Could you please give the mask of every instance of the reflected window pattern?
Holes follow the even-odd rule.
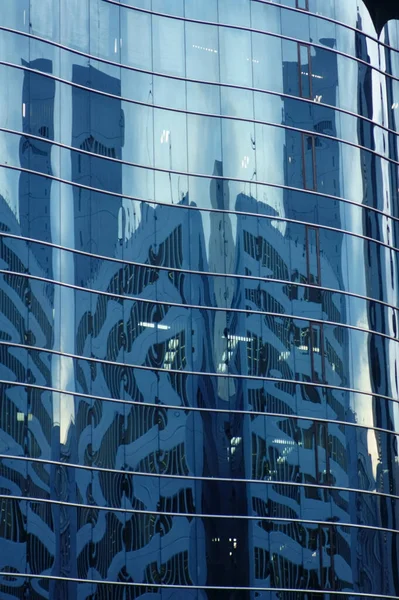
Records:
[[[399,244],[397,124],[399,44],[396,21],[386,25],[378,39],[362,0],[345,11],[340,0],[287,0],[280,2],[249,0],[125,0],[5,0],[0,20],[0,78],[5,89],[0,105],[0,597],[6,599],[116,599],[271,600],[398,597],[399,515],[398,300]]]

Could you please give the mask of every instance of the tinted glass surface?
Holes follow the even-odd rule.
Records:
[[[128,600],[311,600],[399,598],[399,344],[399,212],[398,194],[399,28],[391,21],[378,39],[362,0],[55,0],[2,0],[0,15],[0,589],[0,600]]]

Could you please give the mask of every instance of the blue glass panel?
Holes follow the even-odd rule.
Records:
[[[398,24],[387,24],[378,41],[363,0],[349,6],[337,0],[288,0],[281,2],[152,0],[3,1],[0,20],[0,293],[0,599],[99,599],[192,600],[301,598],[311,600],[359,595],[367,599],[399,596],[395,559],[398,547],[398,441],[399,245],[397,121],[398,101]]]

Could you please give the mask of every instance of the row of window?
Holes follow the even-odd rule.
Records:
[[[118,311],[120,319],[94,337],[89,333],[81,340],[82,354],[77,354],[75,335],[69,334],[69,345],[52,349],[34,346],[35,338],[31,331],[27,339],[20,342],[0,342],[3,378],[11,382],[32,383],[57,388],[61,385],[57,365],[67,363],[80,384],[80,388],[85,394],[99,375],[98,385],[93,393],[101,394],[101,374],[106,374],[106,394],[112,392],[111,397],[120,398],[120,387],[126,376],[130,379],[134,388],[135,370],[144,377],[147,372],[151,378],[157,368],[165,378],[168,372],[173,372],[173,376],[167,385],[172,385],[180,373],[187,376],[201,372],[210,385],[229,386],[234,390],[239,385],[265,379],[293,386],[302,381],[301,391],[307,394],[307,401],[321,405],[324,401],[315,386],[331,385],[336,388],[394,397],[397,392],[397,384],[386,377],[378,385],[375,376],[379,374],[371,360],[373,349],[381,362],[387,355],[396,369],[398,343],[371,333],[302,321],[297,324],[296,318],[270,317],[260,319],[253,315],[247,320],[246,335],[231,333],[233,343],[215,335],[212,346],[204,346],[203,335],[211,335],[203,315],[192,315],[187,310],[179,315],[179,324],[168,319],[168,315],[159,323],[144,320],[139,305],[126,314]],[[362,374],[355,370],[359,355],[365,363]],[[228,320],[222,319],[222,326],[228,325]],[[31,344],[28,350],[21,343]]]
[[[87,355],[81,335],[84,330],[94,347],[103,336],[111,336],[107,350],[99,353],[98,359],[115,362],[120,351],[129,353],[134,363],[156,365],[152,363],[150,347],[154,344],[159,345],[158,352],[174,344],[180,349],[173,354],[176,361],[174,369],[185,370],[186,359],[180,355],[184,347],[176,336],[183,335],[192,340],[193,347],[188,353],[190,360],[188,370],[194,370],[201,351],[203,342],[200,330],[213,328],[215,320],[225,322],[224,334],[214,341],[215,349],[224,347],[231,339],[245,343],[236,347],[246,350],[252,358],[247,365],[251,375],[251,360],[258,364],[252,375],[270,374],[275,369],[284,369],[286,361],[293,364],[301,355],[298,351],[309,353],[312,361],[314,334],[321,343],[314,343],[323,360],[331,354],[329,361],[332,370],[340,376],[340,385],[346,386],[351,377],[336,354],[342,355],[345,343],[355,350],[361,343],[367,347],[376,344],[384,351],[390,351],[392,357],[396,356],[398,338],[396,316],[384,311],[368,315],[371,327],[374,318],[394,317],[391,335],[371,330],[367,327],[317,320],[315,314],[310,317],[303,313],[304,305],[293,304],[301,315],[288,315],[283,311],[275,313],[266,310],[267,288],[258,294],[251,288],[234,290],[231,307],[204,307],[165,300],[175,291],[167,278],[158,281],[156,299],[141,297],[133,299],[116,297],[111,293],[105,294],[97,291],[95,296],[85,291],[59,288],[54,291],[64,296],[53,308],[62,310],[69,305],[73,309],[69,331],[71,352]],[[14,294],[1,292],[1,306],[7,319],[2,326],[2,343],[9,345],[26,344],[56,354],[60,351],[61,342],[53,339],[52,328],[57,329],[50,318],[51,304],[47,304],[48,311],[46,317],[40,312],[37,316],[21,303],[17,302]],[[11,275],[16,291],[25,296],[25,291],[18,282],[19,276]],[[139,357],[144,347],[136,347],[139,338],[150,353],[146,359]],[[230,372],[230,366],[237,372],[229,357],[222,372]],[[327,331],[330,341],[325,348],[323,342],[323,330]],[[276,347],[271,349],[267,341],[273,333],[271,344]],[[45,324],[44,331],[36,326],[40,322]],[[328,349],[329,344],[337,345],[335,351]],[[325,379],[312,377],[312,381],[322,381],[326,383]],[[311,333],[320,329],[320,335]],[[287,374],[286,378],[291,379],[293,374]],[[91,326],[86,326],[89,318]]]
[[[290,6],[307,12],[295,12],[271,2],[242,2],[232,5],[225,0],[213,1],[204,6],[197,2],[174,2],[175,9],[168,10],[170,2],[153,2],[152,6],[142,7],[135,2],[131,7],[128,3],[110,2],[101,0],[61,2],[53,3],[32,1],[29,12],[29,0],[22,0],[17,7],[10,7],[4,11],[3,24],[26,33],[31,33],[83,51],[87,50],[114,60],[131,52],[131,48],[135,48],[137,53],[138,41],[129,37],[129,33],[139,31],[141,39],[146,42],[151,35],[151,27],[166,29],[178,37],[185,24],[180,19],[188,19],[186,26],[186,36],[192,31],[200,30],[204,27],[201,23],[189,22],[192,19],[208,21],[207,29],[223,28],[223,24],[233,28],[254,28],[265,32],[272,31],[277,34],[314,40],[322,44],[328,44],[327,39],[336,38],[339,49],[358,56],[360,50],[355,41],[357,37],[364,46],[368,45],[371,53],[378,55],[378,41],[365,36],[359,31],[351,31],[345,25],[321,18],[325,2],[319,10],[313,10],[305,0],[299,0],[300,7],[296,2]],[[342,20],[360,29],[363,22],[354,2]],[[391,37],[395,35],[396,28],[390,25]],[[395,48],[395,39],[389,39],[389,44]],[[168,11],[177,18],[167,17]],[[151,15],[151,10],[158,14]]]
[[[58,164],[65,151],[52,147],[53,169],[65,177],[42,173],[49,163],[33,153],[22,155],[24,166],[20,167],[21,156],[16,152],[18,136],[11,137],[12,147],[3,153],[2,171],[16,193],[9,200],[11,209],[18,214],[18,197],[21,192],[27,204],[29,197],[29,187],[19,188],[19,176],[23,173],[26,182],[34,176],[35,190],[47,197],[50,193],[50,186],[63,188],[65,195],[76,194],[85,205],[95,193],[99,195],[97,214],[109,208],[117,213],[118,199],[124,196],[127,200],[179,205],[189,202],[201,208],[243,212],[266,212],[265,207],[268,203],[276,217],[286,215],[284,200],[289,200],[291,218],[297,217],[300,221],[318,220],[311,208],[320,207],[320,224],[340,229],[341,211],[363,212],[358,203],[361,194],[365,206],[377,212],[373,219],[378,219],[378,212],[397,218],[395,206],[384,203],[383,185],[374,193],[377,175],[373,175],[372,166],[379,172],[388,169],[390,176],[386,183],[386,194],[395,197],[395,182],[397,178],[397,165],[373,156],[367,151],[313,135],[292,131],[284,132],[272,126],[256,125],[257,151],[247,148],[254,128],[230,120],[222,122],[222,127],[214,129],[215,120],[189,115],[189,134],[196,140],[201,126],[204,132],[213,130],[212,138],[200,154],[194,151],[195,146],[187,153],[183,152],[183,145],[163,147],[151,136],[147,146],[140,144],[127,149],[126,157],[143,166],[110,162],[99,156],[85,155],[82,161],[77,153],[72,153],[73,167],[71,174],[66,161],[71,161],[71,152]],[[186,117],[179,119],[173,118],[175,131],[187,138]],[[147,150],[155,151],[155,169],[152,173],[146,165],[144,155]],[[223,184],[229,192],[223,195],[213,188],[223,173]],[[242,146],[229,144],[226,140],[235,138],[239,133],[244,136]],[[320,193],[306,197],[310,200],[305,205],[301,190]],[[45,205],[36,203],[34,211],[38,213],[43,211]],[[351,187],[342,183],[349,178],[349,164],[351,169]],[[272,165],[269,159],[272,145],[275,153]],[[254,210],[249,210],[242,201],[244,194],[248,199],[247,205]],[[215,207],[215,197],[220,197],[221,203]],[[254,196],[267,200],[256,203]],[[83,166],[83,171],[79,173],[79,161]],[[390,238],[388,244],[392,244],[392,234],[388,233]],[[243,206],[242,211],[238,206],[239,201]],[[167,172],[172,163],[172,172]]]
[[[175,529],[185,530],[187,536],[187,520],[183,518],[151,514],[124,514],[109,510],[104,519],[104,512],[93,506],[91,509],[87,507],[64,507],[66,519],[72,519],[76,515],[79,534],[88,544],[93,530],[97,540],[104,539],[102,561],[107,562],[115,558],[115,554],[143,550],[154,538],[161,543],[162,556],[168,553],[168,539],[166,535]],[[369,535],[371,540],[386,537],[387,550],[396,543],[395,533],[380,531],[366,531],[356,527],[347,527],[340,525],[321,525],[296,522],[284,523],[270,519],[266,521],[259,520],[254,529],[258,536],[258,542],[265,553],[270,546],[276,551],[275,557],[284,557],[288,562],[298,551],[304,554],[304,562],[309,564],[310,549],[319,561],[312,561],[313,565],[323,561],[324,567],[328,561],[328,556],[343,559],[350,565],[350,553],[344,551],[352,545],[357,545],[359,538],[364,540]],[[208,543],[217,544],[210,552],[226,552],[226,555],[238,557],[234,550],[242,550],[247,527],[251,530],[251,524],[237,521],[235,527],[224,519],[230,530],[222,525],[222,520],[205,518],[203,522],[207,535],[213,531],[216,536],[211,538]],[[24,528],[27,533],[26,537],[33,536],[37,525],[37,516],[41,516],[42,501],[32,505],[32,516],[24,526],[17,521],[18,515],[22,522],[21,512],[14,501],[8,501],[3,509],[6,519],[3,528],[4,537],[19,543],[20,559],[25,560]],[[47,519],[42,522],[48,531],[47,545],[54,547],[55,526],[53,513],[55,506],[46,505]],[[378,542],[374,558],[381,563],[381,546]],[[285,539],[285,544],[278,546],[275,542],[279,537]],[[77,562],[84,569],[84,557],[80,556]],[[341,538],[341,544],[327,542],[331,538],[337,541]],[[123,531],[123,540],[117,537]],[[52,558],[50,550],[49,562],[51,566]],[[266,511],[270,506],[263,503]],[[113,533],[111,528],[116,525],[116,529]],[[31,563],[31,570],[37,571]],[[40,554],[35,558],[39,563]],[[263,579],[259,574],[256,578]],[[144,559],[138,556],[140,562]],[[105,539],[109,544],[108,548]]]
[[[268,587],[256,584],[252,587],[228,587],[222,584],[218,587],[185,589],[180,585],[166,587],[165,584],[159,583],[159,576],[156,580],[152,578],[145,583],[136,583],[130,580],[126,570],[122,569],[118,574],[119,581],[111,583],[104,581],[92,580],[85,577],[81,579],[74,578],[47,576],[19,575],[13,570],[7,573],[3,570],[5,583],[0,586],[4,593],[13,594],[16,587],[31,594],[45,594],[39,597],[45,598],[49,588],[60,597],[65,597],[69,594],[77,598],[86,598],[88,594],[95,595],[97,600],[108,600],[112,598],[122,599],[124,594],[130,594],[126,597],[133,599],[139,598],[146,594],[162,594],[163,590],[168,593],[172,591],[176,600],[185,600],[190,592],[194,592],[195,597],[207,598],[207,594],[228,592],[246,594],[253,592],[266,594],[275,593],[295,593],[299,599],[321,600],[322,595],[328,593],[332,600],[342,598],[342,592],[329,589],[323,592],[313,578],[310,578],[311,585],[317,587],[303,587],[308,576],[298,575],[298,589],[290,587],[288,592],[284,587]],[[376,592],[361,595],[362,600],[375,600]],[[382,600],[395,600],[395,596],[387,596],[378,592],[378,597]],[[292,566],[293,571],[301,573],[303,569]],[[171,567],[162,564],[162,572]],[[156,566],[154,562],[152,573],[157,573]],[[284,583],[284,577],[278,580]],[[285,565],[285,572],[289,569]],[[230,568],[236,572],[234,566]],[[9,580],[15,582],[10,585]],[[350,597],[349,591],[346,596]]]
[[[178,205],[157,205],[135,201],[122,204],[119,199],[98,191],[75,189],[75,197],[68,197],[69,186],[52,182],[51,186],[71,203],[72,218],[78,240],[84,230],[80,217],[81,212],[92,216],[95,223],[99,218],[100,202],[106,197],[104,208],[109,214],[108,239],[101,245],[93,232],[91,241],[85,238],[73,248],[58,242],[50,227],[47,203],[37,206],[32,199],[47,191],[48,179],[39,177],[33,180],[36,184],[22,199],[19,208],[22,227],[10,216],[10,208],[3,198],[1,204],[3,228],[1,235],[2,267],[26,274],[29,253],[46,258],[39,260],[42,271],[32,262],[30,273],[34,276],[49,276],[52,256],[59,252],[76,266],[75,273],[92,271],[91,279],[102,264],[111,266],[126,277],[131,268],[138,272],[143,268],[143,277],[153,282],[163,270],[184,268],[186,274],[192,272],[209,277],[219,274],[256,281],[262,275],[246,254],[269,270],[268,277],[305,284],[321,285],[321,271],[325,272],[323,286],[345,290],[337,263],[343,255],[350,262],[350,249],[355,249],[359,257],[375,257],[375,264],[386,261],[396,264],[396,241],[399,231],[398,222],[374,211],[311,195],[302,212],[300,206],[308,196],[286,190],[290,200],[298,203],[290,212],[290,218],[274,215],[270,206],[242,193],[238,195],[235,204],[236,212],[226,207],[226,211],[221,213],[197,206],[187,208],[188,202],[184,201]],[[226,238],[228,228],[232,228],[232,243],[223,253],[234,259],[236,264],[228,269],[223,263],[198,262],[198,253],[190,254],[189,249],[194,243],[202,256],[208,258],[208,247],[212,239],[221,233]],[[334,227],[339,210],[343,218],[348,217],[361,224],[360,230],[350,232]],[[157,233],[157,241],[149,239],[140,253],[132,251],[132,241]],[[117,294],[136,293],[136,287],[112,286]],[[166,219],[171,224],[168,229],[158,230],[158,219]],[[209,231],[207,224],[211,218],[219,221],[217,231]],[[237,187],[235,182],[224,182],[220,187],[228,192],[228,187]],[[210,188],[210,205],[213,199],[212,188],[218,181],[206,180]],[[388,235],[384,241],[372,238],[385,231]],[[366,288],[362,289],[351,288],[350,292],[362,294]],[[331,279],[330,269],[335,272],[335,280]],[[15,239],[21,232],[25,239]],[[264,188],[260,186],[253,190],[259,192]],[[364,231],[362,221],[368,224]],[[96,287],[93,280],[89,287]]]
[[[295,419],[298,402],[301,406],[301,416],[312,419],[319,418],[321,423],[327,419],[338,420],[343,427],[346,421],[371,430],[376,427],[385,430],[393,428],[389,415],[396,412],[396,399],[377,394],[317,385],[308,381],[278,382],[268,379],[261,382],[244,380],[248,404],[247,408],[238,408],[233,405],[228,408],[231,419],[243,419],[246,415],[253,419],[266,413],[265,419],[274,414],[289,415],[291,419]],[[73,399],[83,407],[92,403],[99,409],[102,405],[111,413],[116,410],[138,411],[137,422],[147,418],[146,411],[150,414],[154,413],[153,424],[157,422],[160,412],[171,409],[176,410],[175,416],[179,418],[179,411],[184,411],[203,414],[212,413],[223,415],[223,410],[215,405],[202,403],[202,395],[188,399],[189,385],[196,386],[196,375],[177,373],[168,373],[169,378],[162,383],[162,408],[158,409],[153,403],[159,401],[151,395],[146,399],[137,386],[140,382],[141,372],[137,370],[137,381],[130,370],[122,371],[119,375],[124,388],[116,397],[109,396],[109,390],[96,385],[91,391],[87,370],[78,369],[79,381],[82,391],[64,391],[65,399],[73,403]],[[12,421],[28,424],[33,418],[32,405],[35,404],[34,413],[50,441],[52,407],[51,400],[53,388],[47,388],[39,382],[32,372],[32,368],[27,368],[27,381],[23,382],[8,381],[2,378],[1,388],[3,392],[18,401],[21,410],[13,408],[14,417]],[[169,403],[175,392],[168,396],[169,383],[182,399],[176,406]],[[218,379],[209,379],[210,399],[215,396]],[[89,373],[94,379],[101,376],[101,371],[94,366]],[[374,417],[375,411],[380,411],[381,417],[377,422]],[[162,419],[157,423],[162,426]],[[109,374],[105,369],[106,378]]]
[[[116,517],[129,528],[129,522],[137,521],[139,531],[132,532],[143,539],[129,539],[136,550],[140,549],[160,532],[156,527],[144,534],[148,526],[156,517],[162,520],[169,530],[173,522],[183,523],[186,517],[194,521],[205,520],[212,520],[215,528],[221,528],[222,519],[215,515],[195,515],[195,508],[192,504],[192,488],[182,488],[179,494],[168,498],[161,495],[160,509],[152,513],[142,502],[137,502],[138,506],[134,509],[120,509],[109,507],[104,508],[94,503],[89,505],[79,503],[77,507],[62,501],[63,510],[71,515],[77,512],[79,529],[97,529],[97,536],[103,527],[105,519]],[[343,531],[347,533],[352,531],[355,538],[362,532],[362,525],[352,525],[335,520],[331,524],[315,519],[307,520],[292,518],[290,525],[287,518],[291,511],[285,506],[285,516],[280,519],[275,515],[274,502],[269,498],[267,502],[258,498],[253,498],[254,516],[258,518],[234,516],[241,525],[250,528],[253,524],[270,533],[274,531],[285,531],[291,542],[297,543],[304,548],[308,547],[307,535],[311,531],[317,540],[317,531],[331,531],[334,536]],[[35,516],[38,516],[49,529],[46,535],[51,536],[55,534],[54,511],[58,498],[33,500],[28,496],[17,498],[8,498],[3,493],[0,497],[0,511],[2,518],[0,525],[0,537],[22,544],[26,541],[25,535],[36,529]],[[169,503],[172,508],[179,501],[185,503],[191,497],[191,504],[187,506],[187,514],[170,514],[164,509]],[[399,532],[386,530],[388,528],[365,525],[365,529],[373,531],[375,535],[395,535]],[[32,513],[31,523],[29,514],[23,518],[17,504],[18,500],[26,502]],[[359,493],[357,503],[364,503],[369,510],[371,507],[366,496]],[[217,537],[211,542],[222,544],[228,541]],[[234,541],[239,545],[240,539],[229,539],[230,543]],[[385,501],[380,501],[381,506],[390,504]],[[90,538],[90,532],[86,531],[84,536]],[[230,515],[218,515],[227,519]]]
[[[334,25],[341,26],[354,30],[359,34],[363,33],[366,37],[383,45],[387,44],[384,33],[377,40],[376,31],[368,9],[364,0],[355,0],[349,4],[341,0],[251,0],[254,2],[259,2],[269,5],[273,3],[284,8],[295,8],[310,12],[312,17],[317,15],[322,21],[324,17],[333,21]],[[390,22],[389,32],[391,33],[395,28],[396,23]],[[130,3],[134,6],[134,1]]]
[[[142,250],[141,256],[131,256],[139,259],[139,264],[130,264],[73,252],[33,243],[26,245],[10,238],[2,244],[4,254],[0,267],[5,285],[3,289],[3,307],[9,306],[9,311],[18,310],[21,315],[29,309],[42,323],[44,306],[37,303],[38,298],[46,299],[47,320],[50,316],[54,292],[62,290],[64,273],[68,273],[69,296],[83,299],[85,303],[115,300],[129,308],[139,295],[138,301],[184,307],[216,307],[233,315],[239,309],[246,309],[257,314],[268,312],[293,315],[312,308],[313,319],[348,324],[347,310],[362,317],[360,329],[373,329],[396,339],[398,317],[395,305],[385,301],[389,299],[387,289],[378,278],[371,286],[360,262],[374,256],[373,267],[380,270],[385,260],[395,268],[399,258],[397,253],[373,243],[329,231],[323,232],[312,226],[293,228],[291,238],[280,237],[270,225],[262,231],[242,229],[236,245],[226,251],[221,258],[226,258],[235,266],[236,272],[223,273],[223,260],[206,265],[211,273],[203,270],[204,265],[188,255],[187,238],[173,245],[175,235],[169,236],[157,245],[153,244]],[[357,278],[352,286],[340,270],[340,260],[348,257],[348,265],[352,267],[351,252],[357,252]],[[229,295],[229,302],[218,302],[216,296],[221,288]],[[381,316],[379,324],[372,326],[369,319],[376,310]],[[109,276],[101,276],[96,270],[102,266],[108,269]],[[58,255],[68,260],[69,272],[58,259]],[[203,256],[207,249],[199,245],[195,250]],[[28,275],[28,254],[27,250],[31,252],[32,259]],[[298,304],[296,300],[312,303],[311,307]],[[117,249],[117,236],[109,241]],[[173,289],[173,296],[170,300],[168,295]]]
[[[265,92],[290,95],[309,101],[308,108],[299,108],[300,113],[312,109],[312,103],[319,105],[313,111],[335,107],[368,118],[372,124],[394,129],[399,98],[399,81],[392,79],[386,81],[388,95],[384,109],[376,114],[365,102],[360,109],[358,97],[346,93],[344,73],[350,71],[361,92],[371,96],[371,89],[368,84],[371,66],[355,64],[353,60],[341,55],[332,55],[328,49],[314,48],[303,42],[261,36],[255,45],[258,49],[259,59],[244,60],[242,56],[221,62],[216,57],[210,62],[197,55],[196,44],[186,53],[184,65],[176,71],[163,64],[131,65],[131,70],[122,66],[101,63],[94,58],[87,58],[67,50],[61,51],[45,42],[26,39],[13,33],[2,30],[0,34],[0,42],[4,49],[1,60],[8,64],[13,64],[19,69],[29,67],[53,76],[112,94],[121,95],[129,100],[217,114],[221,112],[243,117],[271,120],[277,99],[269,98],[269,111],[265,108]],[[77,80],[77,65],[86,70],[92,65],[92,73],[86,72],[81,81]],[[343,115],[342,135],[346,134],[345,130],[348,117]],[[255,107],[250,93],[251,88],[255,88]],[[274,57],[273,65],[265,63],[270,55]],[[37,85],[48,85],[42,76]],[[21,96],[21,91],[14,91],[13,98]],[[16,81],[19,76],[15,71],[11,76]],[[381,78],[379,84],[383,85],[382,76],[376,74],[375,79]],[[217,85],[220,81],[222,85],[220,92]],[[275,119],[280,111],[274,110]],[[261,63],[264,68],[255,70]],[[194,81],[185,82],[185,77]],[[95,77],[95,70],[100,74]],[[334,119],[339,124],[337,115]]]
[[[398,438],[370,431],[361,432],[345,427],[329,424],[330,436],[324,436],[328,426],[301,421],[296,425],[280,418],[280,430],[274,418],[269,417],[269,435],[262,437],[254,434],[241,437],[233,444],[221,433],[220,463],[205,474],[201,470],[201,460],[193,464],[193,454],[207,454],[205,438],[198,430],[195,437],[170,449],[162,434],[153,424],[145,422],[141,438],[133,439],[132,412],[127,411],[118,417],[112,414],[107,432],[94,447],[86,445],[88,435],[99,436],[105,424],[103,420],[94,428],[87,424],[84,430],[72,432],[66,444],[60,446],[62,463],[45,462],[50,452],[49,443],[43,443],[43,433],[33,423],[25,434],[26,446],[37,454],[42,450],[41,463],[35,462],[34,457],[17,461],[3,452],[1,471],[3,483],[2,498],[6,499],[7,495],[42,500],[41,508],[45,510],[53,499],[65,504],[77,502],[83,511],[92,505],[97,514],[104,516],[108,510],[129,518],[136,512],[174,513],[182,517],[215,519],[232,516],[243,526],[258,522],[256,516],[265,517],[265,526],[269,520],[298,522],[304,520],[316,523],[339,523],[373,529],[397,530],[397,514],[399,498],[396,494],[394,474],[390,473],[397,461],[393,455],[386,462],[366,454],[376,445],[384,453]],[[134,494],[136,481],[153,492],[146,507]],[[240,500],[231,495],[231,488],[243,489],[243,482],[248,490]],[[206,502],[219,494],[230,498],[226,504]],[[291,426],[297,435],[296,439],[287,438],[283,426]],[[165,411],[165,433],[170,433],[172,417]],[[67,451],[71,443],[79,445],[81,457]],[[135,461],[130,448],[144,444]],[[117,434],[124,418],[129,426]],[[248,466],[248,473],[243,468],[243,459]],[[151,473],[144,470],[147,465],[152,467]],[[364,510],[355,511],[363,502]],[[76,413],[77,421],[81,416],[81,410]],[[118,460],[125,454],[125,463]],[[152,446],[145,440],[153,438]],[[124,502],[124,497],[129,499],[130,505]],[[253,429],[260,427],[255,421]],[[174,435],[180,437],[178,430]]]

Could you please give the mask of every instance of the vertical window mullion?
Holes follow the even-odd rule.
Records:
[[[311,52],[309,44],[299,43],[297,44],[298,56],[298,67],[299,85],[299,89],[300,97],[305,98],[312,98],[312,88],[311,65]]]
[[[306,167],[306,153],[305,138],[305,134],[302,134],[302,162],[302,169],[303,185],[304,189],[307,189]]]
[[[316,138],[313,134],[308,134],[302,133],[302,161],[303,179],[303,183],[304,189],[308,190],[317,191],[316,170],[316,158],[315,154],[316,142]],[[311,154],[310,158],[307,157],[307,152],[310,152]]]
[[[320,232],[318,228],[315,228],[316,234],[316,247],[317,267],[317,283],[320,287],[321,285],[321,267],[320,246]]]
[[[330,585],[333,590],[336,588],[335,583],[335,569],[334,558],[336,543],[336,531],[335,529],[331,524],[330,529],[330,570],[331,578]]]
[[[296,0],[296,8],[303,10],[309,11],[309,5],[308,0]]]
[[[329,437],[328,425],[327,423],[325,427],[326,431],[326,442],[325,440],[326,446],[326,482],[329,486],[331,483],[331,470],[330,459],[333,453],[333,437],[331,434],[331,442],[330,444]]]
[[[321,589],[324,589],[325,585],[325,578],[323,572],[323,530],[321,525],[319,525],[318,528],[318,532],[319,548],[318,546],[319,553],[319,557],[320,579],[320,585]]]
[[[310,284],[311,283],[310,278],[310,253],[309,232],[309,226],[306,226],[305,229],[306,252],[306,279],[308,284]]]
[[[311,55],[311,47],[309,46],[307,47],[308,53],[308,67],[309,87],[309,98],[313,98],[312,87],[312,74]]]
[[[303,90],[302,75],[302,71],[301,50],[301,44],[298,43],[297,46],[298,66],[298,70],[299,88],[299,93],[300,97],[303,97]]]
[[[315,455],[315,469],[316,471],[315,475],[315,479],[318,484],[320,483],[319,461],[318,445],[319,447],[319,424],[316,420],[316,422],[314,422],[314,433]]]
[[[326,382],[325,369],[325,358],[324,337],[324,331],[323,324],[320,324],[320,343],[319,341],[320,349],[321,362],[322,374],[322,382],[324,383]]]
[[[313,325],[310,321],[309,324],[309,351],[311,363],[311,378],[312,382],[316,382],[317,380],[314,361],[314,346],[313,341],[314,329]]]
[[[320,246],[319,227],[307,225],[305,228],[306,258],[306,279],[308,284],[316,285],[320,286],[321,284]],[[315,254],[314,259],[312,253],[312,249]]]
[[[316,137],[311,135],[312,139],[312,168],[313,182],[312,180],[313,185],[312,189],[317,191],[317,183],[316,162]]]

